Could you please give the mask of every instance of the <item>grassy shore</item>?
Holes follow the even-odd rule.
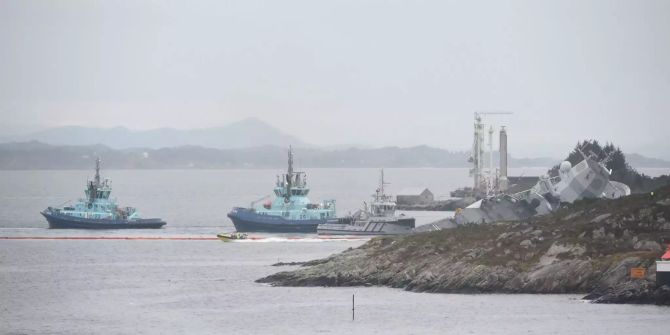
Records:
[[[521,222],[503,222],[491,225],[468,225],[446,230],[412,235],[375,238],[358,248],[348,250],[325,259],[313,261],[294,271],[281,272],[259,280],[273,285],[294,286],[337,286],[382,285],[420,292],[494,292],[517,293],[582,293],[597,302],[621,302],[670,304],[670,287],[655,287],[655,261],[667,247],[663,240],[670,241],[670,187],[665,187],[652,194],[639,194],[615,200],[585,200],[566,206],[555,213]],[[632,279],[629,272],[632,267],[646,268],[646,278]]]

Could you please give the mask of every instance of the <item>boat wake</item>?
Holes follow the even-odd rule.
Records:
[[[154,241],[167,240],[176,241],[180,240],[187,241],[220,241],[216,232],[220,227],[177,227],[154,230],[135,230],[131,229],[117,230],[90,230],[68,229],[26,228],[0,228],[0,240],[121,240]],[[227,242],[258,243],[271,243],[304,242],[311,243],[341,241],[362,241],[369,240],[371,236],[361,236],[301,234],[292,235],[288,234],[279,235],[258,233],[250,236],[243,240],[232,240]]]

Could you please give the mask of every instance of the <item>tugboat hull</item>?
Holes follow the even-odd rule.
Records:
[[[320,220],[311,219],[299,220],[290,220],[280,216],[268,215],[262,215],[246,208],[236,208],[226,215],[230,218],[238,232],[260,232],[283,233],[316,233],[318,225],[326,222],[326,219]]]
[[[46,210],[41,212],[48,222],[51,229],[157,229],[162,227],[167,223],[159,218],[149,219],[123,220],[95,219],[91,219],[75,217],[70,215],[65,215],[52,212]]]

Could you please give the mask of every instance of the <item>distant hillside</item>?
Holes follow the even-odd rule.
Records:
[[[98,155],[102,157],[106,168],[127,169],[170,169],[193,168],[197,169],[220,168],[285,168],[287,147],[271,146],[261,146],[239,149],[217,149],[198,146],[181,146],[156,149],[146,148],[115,149],[102,145],[77,146],[61,145],[51,145],[33,141],[27,142],[0,144],[0,169],[91,169],[93,158]],[[312,148],[299,148],[295,150],[297,168],[324,167],[449,167],[458,168],[469,167],[467,152],[454,152],[425,146],[407,148],[391,147],[368,149],[327,150]],[[555,165],[559,160],[547,158],[516,158],[511,156],[509,160],[510,167],[538,167]]]
[[[665,168],[670,167],[670,161],[655,158],[651,158],[643,156],[639,154],[633,153],[626,153],[625,156],[628,164],[634,167],[657,168]]]
[[[670,234],[670,185],[656,191],[656,196],[635,195],[618,199],[582,201],[562,208],[557,212],[518,222],[500,222],[496,224],[460,225],[455,228],[401,236],[387,236],[374,238],[362,245],[325,258],[306,262],[300,267],[268,276],[256,281],[276,286],[306,287],[311,286],[345,287],[350,286],[387,286],[416,292],[445,293],[489,293],[580,294],[591,293],[586,299],[604,303],[653,303],[670,306],[670,286],[655,287],[655,262],[667,247],[662,239]],[[631,278],[630,269],[635,267],[647,268],[646,274],[640,279]]]
[[[263,146],[241,149],[216,149],[197,146],[185,146],[155,149],[137,148],[117,150],[103,145],[83,146],[56,146],[33,141],[29,142],[0,144],[0,169],[90,169],[94,157],[98,155],[102,157],[106,168],[135,169],[192,168],[284,168],[286,164],[286,147],[270,146]],[[311,148],[296,149],[296,162],[299,168],[320,167],[468,167],[468,152],[453,152],[425,146],[407,148],[389,147],[373,149],[324,150]],[[510,166],[548,166],[547,159],[524,159],[518,160],[512,157],[510,161]]]
[[[143,147],[156,149],[166,147],[173,147],[191,145],[223,149],[256,147],[266,145],[287,146],[291,143],[295,146],[308,146],[304,142],[293,136],[286,134],[266,123],[254,118],[253,117],[221,127],[189,130],[181,130],[169,128],[163,128],[143,131],[131,130],[123,127],[105,128],[92,128],[76,126],[69,126],[53,128],[25,135],[15,137],[14,141],[37,141],[54,145],[65,145],[84,146],[101,144],[111,148],[120,149]]]

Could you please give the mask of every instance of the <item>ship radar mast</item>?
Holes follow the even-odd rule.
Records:
[[[292,148],[293,147],[289,146],[288,155],[288,168],[286,178],[286,190],[284,196],[284,200],[287,204],[290,200],[291,192],[293,177],[293,155]]]
[[[378,201],[386,201],[387,195],[386,197],[385,190],[385,186],[390,184],[385,182],[384,177],[384,171],[382,168],[380,171],[380,184],[377,190],[376,189],[375,200]]]
[[[294,170],[294,156],[292,146],[289,146],[288,153],[288,165],[287,172],[280,177],[278,179],[276,192],[277,196],[283,196],[285,203],[289,203],[292,196],[298,196],[303,197],[307,195],[309,191],[306,184],[306,173],[304,172]]]
[[[289,146],[288,155],[288,169],[287,174],[288,176],[292,176],[293,174],[293,155],[292,148],[293,147]]]
[[[101,160],[99,156],[96,158],[95,177],[95,182],[96,188],[100,186],[100,166]]]
[[[378,188],[373,196],[373,201],[370,207],[372,214],[376,216],[380,216],[393,215],[395,208],[395,203],[390,196],[385,194],[385,186],[390,184],[384,181],[384,170],[380,168],[380,183]],[[367,203],[365,209],[367,212]]]
[[[88,202],[88,207],[91,208],[92,204],[98,197],[98,191],[100,187],[100,161],[101,163],[100,157],[96,157],[95,176],[93,181],[89,180],[87,182],[87,187],[85,193],[87,197]]]
[[[381,172],[381,174],[380,179],[381,177],[380,185],[381,193],[384,194],[384,171],[382,167]]]
[[[380,171],[380,184],[378,192],[382,195],[380,196],[385,196],[385,185],[387,185],[390,183],[386,183],[384,179],[384,170],[383,167]]]

